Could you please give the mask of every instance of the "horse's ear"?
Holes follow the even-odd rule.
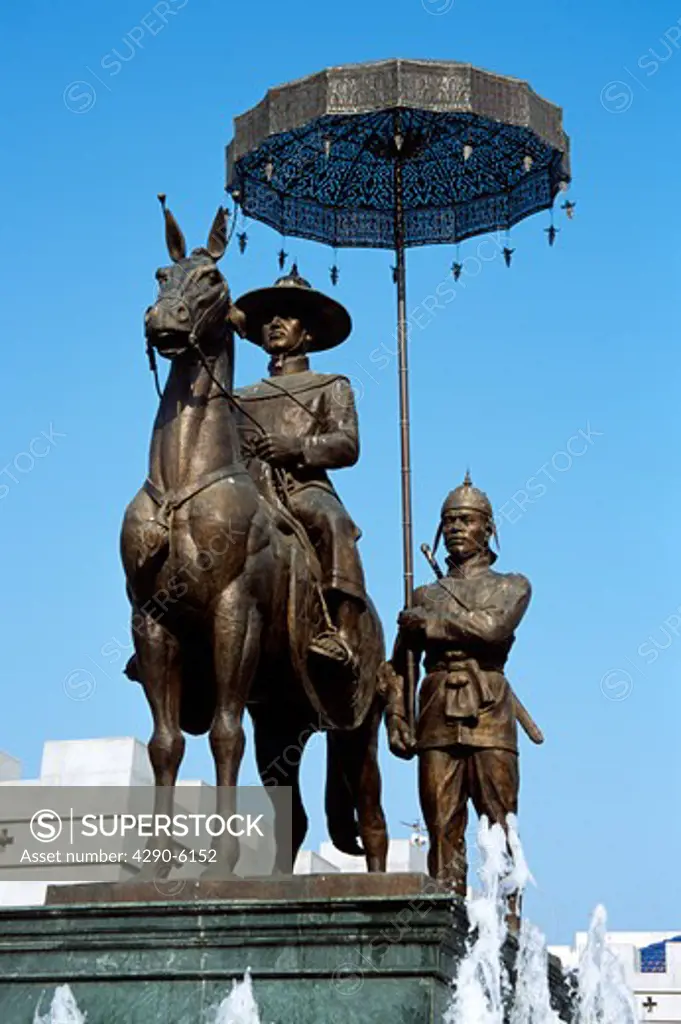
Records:
[[[165,223],[166,242],[169,254],[173,262],[177,262],[186,257],[186,242],[183,234],[178,224],[173,215],[166,206],[166,196],[159,193],[158,198],[161,204],[163,211]]]
[[[209,254],[216,262],[220,260],[225,252],[227,244],[227,221],[228,213],[221,205],[218,209],[209,233],[208,239],[207,250]]]

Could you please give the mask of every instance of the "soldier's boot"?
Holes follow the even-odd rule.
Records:
[[[339,595],[340,599],[329,610],[335,629],[325,631],[317,636],[310,645],[310,653],[330,660],[344,668],[356,679],[359,673],[360,621],[364,606],[358,599],[345,595]]]

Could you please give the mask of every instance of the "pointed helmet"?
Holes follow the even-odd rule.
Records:
[[[437,551],[442,531],[442,519],[447,511],[456,510],[466,510],[479,512],[487,518],[490,524],[494,540],[497,547],[499,547],[496,526],[494,521],[492,505],[487,495],[481,490],[473,485],[469,472],[467,469],[463,483],[450,492],[444,500],[441,510],[441,521],[436,534],[433,551]]]

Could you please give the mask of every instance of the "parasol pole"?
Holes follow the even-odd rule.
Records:
[[[414,575],[413,566],[413,537],[412,514],[410,435],[406,302],[406,284],[405,261],[402,227],[401,177],[399,160],[397,164],[396,181],[398,189],[396,232],[396,267],[398,338],[398,362],[401,462],[401,490],[402,512],[404,593],[405,607],[409,608],[412,604]]]
[[[395,189],[395,228],[398,340],[398,362],[401,468],[401,491],[403,558],[404,605],[407,609],[412,607],[414,577],[410,437],[406,300],[406,283],[401,149],[403,140],[399,129],[399,113],[396,122],[395,140],[396,154],[394,175]],[[412,731],[415,724],[415,703],[416,669],[414,656],[412,650],[407,650],[405,689],[405,699],[407,720]]]

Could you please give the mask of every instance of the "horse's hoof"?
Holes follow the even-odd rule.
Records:
[[[145,883],[166,882],[171,869],[171,865],[153,864],[149,864],[141,869],[134,880],[139,883]]]
[[[232,880],[240,876],[235,875],[233,871],[228,870],[226,867],[222,867],[218,864],[211,864],[202,871],[200,877],[202,881],[227,881]]]

